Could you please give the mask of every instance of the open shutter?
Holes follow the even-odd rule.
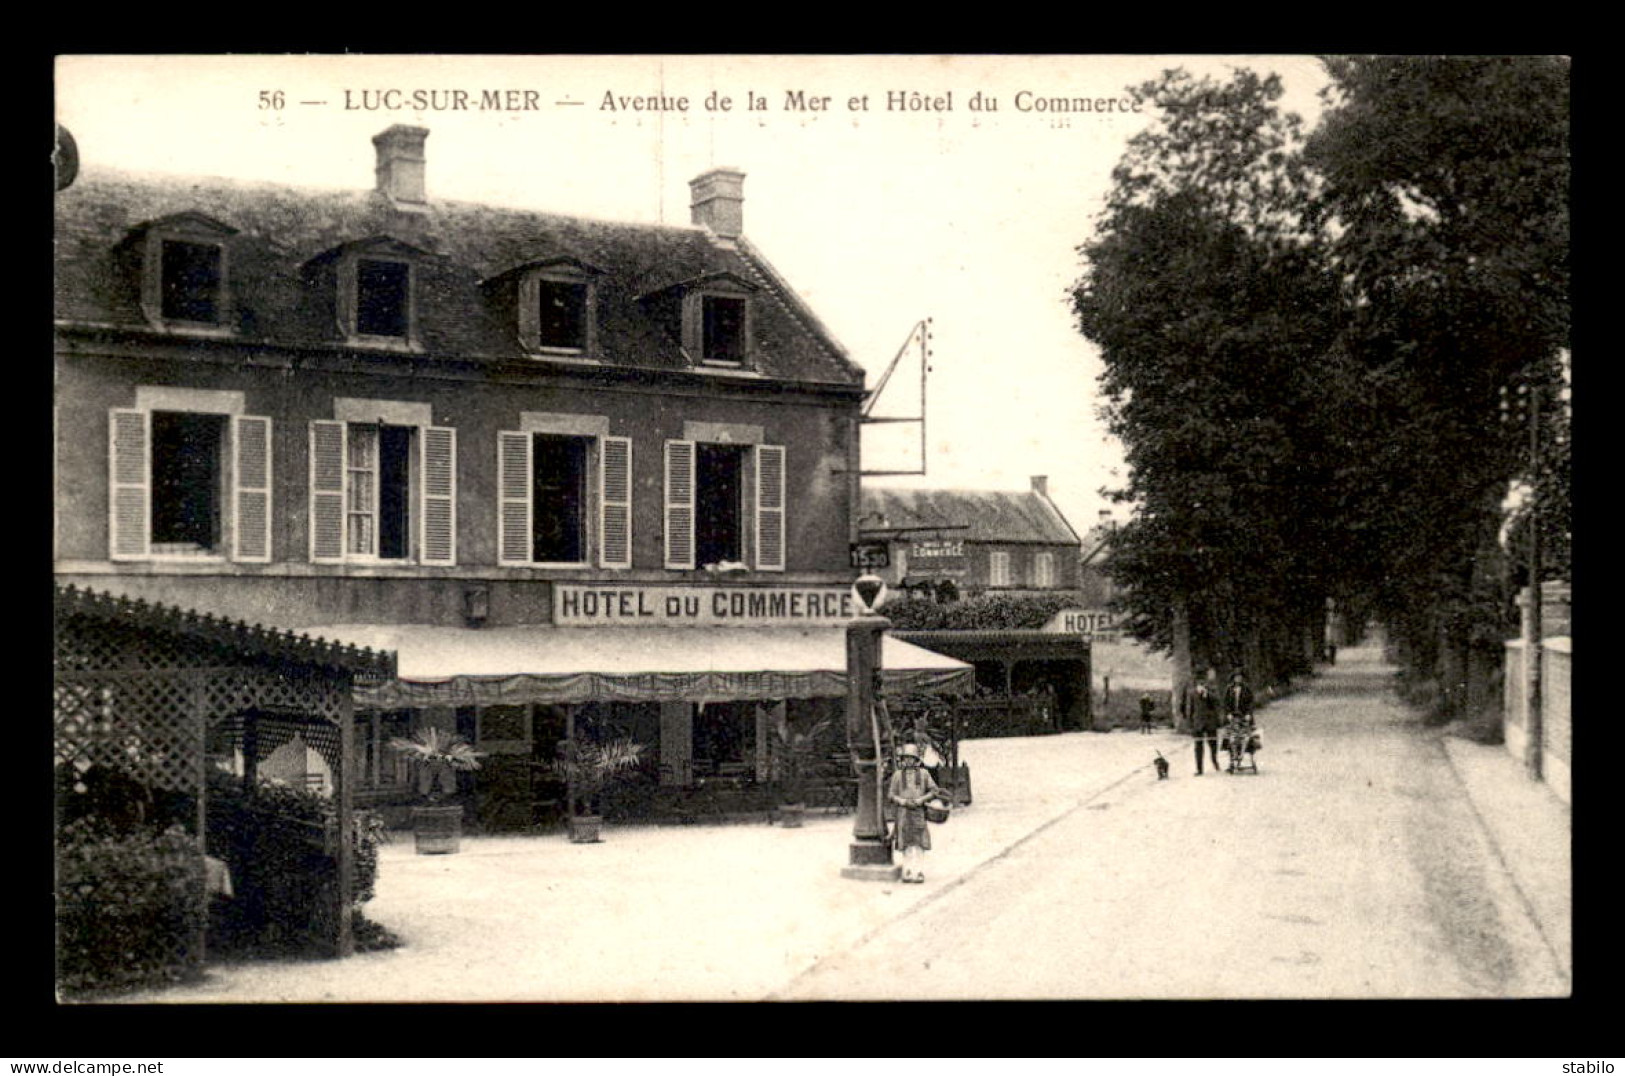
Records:
[[[693,441],[672,440],[665,443],[665,567],[669,569],[691,569],[695,567],[695,445]]]
[[[425,427],[420,430],[422,489],[420,555],[422,564],[451,565],[456,564],[456,484],[455,467],[456,447],[455,430],[451,428]]]
[[[785,450],[783,446],[761,445],[756,448],[756,536],[757,568],[761,570],[783,571],[785,566]]]
[[[344,501],[346,428],[343,422],[316,419],[310,423],[310,560],[315,563],[340,563],[344,556],[345,505]]]
[[[140,559],[150,555],[150,484],[149,480],[150,418],[147,411],[114,409],[110,413],[109,522],[109,555],[112,560]]]
[[[533,541],[531,485],[532,437],[529,433],[505,431],[498,433],[498,519],[499,565],[526,565],[532,563]]]
[[[600,439],[600,469],[601,483],[600,500],[601,522],[600,564],[603,568],[631,568],[631,438],[605,437]]]
[[[260,416],[236,416],[233,425],[233,559],[240,562],[267,563],[271,560],[271,521],[272,419]]]

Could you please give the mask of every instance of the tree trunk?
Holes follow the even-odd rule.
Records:
[[[1177,731],[1188,731],[1189,725],[1184,703],[1191,689],[1193,676],[1189,614],[1183,596],[1175,598],[1172,609],[1173,665],[1171,691],[1171,700]]]
[[[1461,715],[1465,688],[1468,647],[1459,617],[1452,617],[1441,627],[1437,666],[1439,686],[1439,714],[1446,720],[1452,720]]]

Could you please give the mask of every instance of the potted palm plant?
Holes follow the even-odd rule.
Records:
[[[820,737],[831,725],[830,719],[821,720],[806,729],[798,729],[782,709],[776,715],[772,726],[777,767],[780,777],[778,817],[781,825],[787,828],[799,828],[802,824],[805,812],[805,778],[812,754]]]
[[[569,740],[560,742],[557,756],[551,767],[555,775],[566,784],[568,808],[567,815],[568,838],[573,843],[597,843],[601,841],[602,817],[599,811],[601,794],[613,781],[635,769],[642,760],[644,746],[626,737],[600,743]]]
[[[456,773],[478,770],[483,754],[457,736],[430,727],[418,730],[411,738],[394,738],[389,746],[410,760],[416,771],[419,792],[426,798],[426,804],[412,808],[413,826],[417,854],[444,854],[458,852],[460,845],[463,809],[460,804],[442,804],[445,794],[456,792]]]

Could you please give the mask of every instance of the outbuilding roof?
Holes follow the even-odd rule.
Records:
[[[751,314],[752,370],[763,378],[861,387],[864,374],[748,241],[721,242],[703,227],[611,222],[561,214],[434,199],[415,209],[402,209],[378,191],[336,191],[223,179],[157,176],[88,169],[56,197],[56,318],[68,325],[144,330],[137,244],[141,229],[167,218],[204,219],[223,229],[234,340],[247,344],[338,345],[344,341],[334,313],[332,287],[310,269],[345,246],[374,239],[423,250],[416,291],[418,339],[424,357],[488,362],[522,360],[512,309],[505,306],[497,283],[522,266],[565,259],[596,270],[596,358],[603,366],[674,370],[694,368],[682,349],[680,328],[639,298],[719,274],[732,275],[758,289]]]
[[[118,623],[138,630],[192,638],[231,655],[273,659],[286,664],[338,668],[358,676],[390,678],[396,675],[396,655],[392,652],[248,622],[149,601],[56,583],[54,589],[54,612],[59,622],[69,617],[83,617]]]
[[[1078,545],[1081,540],[1049,498],[1035,490],[1009,491],[945,489],[868,489],[863,489],[860,531],[873,535],[904,531],[921,532],[940,527],[942,537],[976,542],[1061,544]]]

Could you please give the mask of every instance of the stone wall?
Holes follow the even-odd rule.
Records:
[[[1567,636],[1544,638],[1542,649],[1542,730],[1541,777],[1564,803],[1571,803],[1572,717],[1571,692],[1572,670],[1572,639]],[[1506,748],[1518,761],[1526,760],[1529,739],[1528,704],[1526,682],[1525,644],[1521,638],[1507,641],[1504,687],[1504,731]]]

